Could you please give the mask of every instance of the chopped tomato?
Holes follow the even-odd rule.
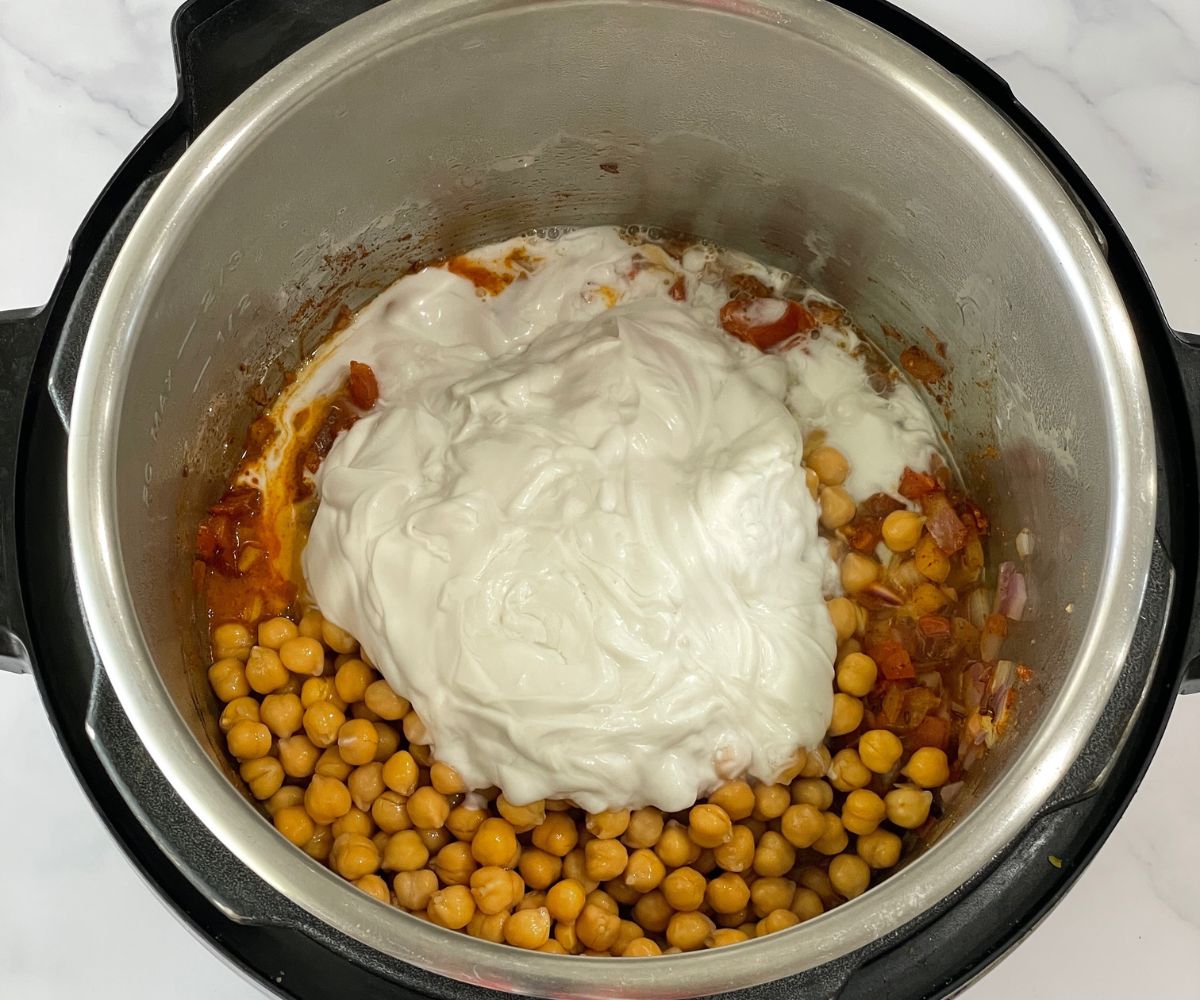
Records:
[[[261,506],[261,494],[255,487],[235,487],[230,489],[214,504],[209,509],[209,513],[215,515],[224,515],[237,520],[257,514]]]
[[[924,615],[918,621],[918,627],[923,635],[930,638],[947,636],[951,635],[951,623],[947,617],[940,615]]]
[[[961,549],[966,544],[968,537],[967,530],[950,503],[945,493],[941,491],[930,491],[919,499],[927,520],[927,528],[939,548],[948,555],[952,555]]]
[[[678,301],[686,301],[686,284],[684,275],[681,274],[670,287],[668,290],[669,297],[673,300]]]
[[[893,641],[884,641],[868,649],[868,653],[875,661],[884,677],[889,680],[901,680],[915,677],[915,672],[910,655],[900,643]]]
[[[798,333],[814,329],[816,325],[812,317],[804,307],[794,301],[776,298],[757,297],[746,299],[734,299],[726,303],[720,311],[720,321],[723,328],[732,335],[765,351],[787,340]]]
[[[926,715],[913,731],[908,740],[910,750],[915,750],[922,747],[934,747],[945,750],[947,748],[950,729],[949,724],[946,720],[934,715]]]
[[[378,384],[374,371],[369,365],[352,360],[349,367],[350,371],[348,385],[348,390],[351,398],[355,405],[364,410],[368,410],[372,408],[379,396]]]
[[[911,500],[918,500],[926,494],[940,488],[937,480],[929,474],[915,471],[910,468],[906,467],[902,475],[899,486],[899,494]]]

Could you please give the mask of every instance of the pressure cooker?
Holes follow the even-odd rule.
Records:
[[[1196,619],[1200,344],[1169,328],[1127,238],[1086,178],[997,76],[936,32],[879,0],[191,0],[173,22],[179,99],[126,160],[82,223],[51,301],[43,309],[0,315],[0,652],[7,667],[32,673],[66,754],[102,818],[144,875],[208,945],[281,997],[480,997],[505,992],[561,997],[942,996],[969,983],[1039,923],[1099,848],[1141,780],[1180,688],[1200,688]],[[240,789],[214,725],[190,583],[192,537],[202,510],[219,494],[256,407],[327,333],[340,310],[356,308],[413,265],[536,228],[632,223],[701,236],[787,268],[838,300],[889,357],[931,335],[944,345],[952,383],[935,408],[967,488],[990,510],[998,547],[1025,533],[1030,612],[1005,647],[1036,668],[1007,734],[974,772],[927,843],[893,878],[815,920],[736,948],[617,962],[518,951],[449,932],[369,899],[282,840]]]

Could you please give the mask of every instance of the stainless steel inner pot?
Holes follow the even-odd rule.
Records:
[[[1155,499],[1154,452],[1146,387],[1129,320],[1089,225],[1030,145],[957,78],[882,30],[819,0],[396,0],[335,30],[281,65],[223,113],[167,175],[121,252],[94,316],[75,395],[69,450],[71,545],[88,624],[111,684],[149,753],[197,816],[259,875],[323,922],[381,952],[449,977],[546,995],[672,997],[729,990],[796,973],[843,955],[915,917],[985,868],[1033,815],[1085,743],[1125,658],[1148,573]],[[1036,669],[1009,734],[971,779],[929,847],[895,877],[834,911],[781,934],[722,951],[618,963],[519,952],[442,930],[369,899],[283,841],[234,784],[217,735],[189,587],[191,539],[201,509],[219,493],[254,409],[249,390],[261,384],[269,393],[327,329],[336,305],[359,306],[411,265],[535,227],[640,223],[700,235],[794,270],[840,301],[893,359],[905,343],[879,334],[884,323],[927,347],[926,329],[947,345],[953,389],[932,407],[942,416],[966,483],[987,504],[996,526],[993,557],[1009,553],[1022,527],[1035,535],[1030,619],[1013,628],[1007,651]]]

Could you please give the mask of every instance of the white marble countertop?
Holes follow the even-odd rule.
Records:
[[[1200,332],[1200,0],[1003,0],[988,5],[961,0],[898,0],[991,64],[1084,167],[1130,233],[1175,327]],[[0,675],[0,816],[0,997],[22,1000],[74,998],[237,1000],[261,995],[196,941],[165,909],[119,853],[74,781],[49,728],[31,679]],[[173,98],[174,79],[168,32],[174,0],[0,0],[0,309],[39,304],[47,297],[63,262],[70,236],[112,171]],[[1200,997],[1200,698],[1181,700],[1143,786],[1116,831],[1068,897],[1030,937],[967,994],[971,1000],[1152,997],[1169,1000]]]

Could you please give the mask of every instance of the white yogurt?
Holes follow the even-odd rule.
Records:
[[[569,797],[587,810],[653,804],[672,812],[686,807],[725,778],[745,774],[771,781],[799,749],[820,743],[830,716],[834,636],[823,601],[830,564],[801,466],[803,432],[820,426],[853,463],[848,487],[856,497],[894,488],[905,463],[925,469],[936,440],[927,415],[906,385],[884,400],[871,391],[860,363],[835,343],[836,331],[781,355],[763,354],[722,332],[716,316],[727,294],[699,280],[704,255],[686,257],[688,301],[676,302],[667,293],[680,267],[653,249],[630,247],[614,229],[591,229],[552,242],[531,237],[478,251],[471,258],[499,263],[518,244],[539,262],[497,296],[480,295],[469,281],[437,267],[405,277],[379,296],[315,356],[279,405],[284,414],[337,384],[351,358],[374,367],[381,394],[374,408],[337,439],[316,476],[320,503],[302,560],[310,595],[328,618],[355,634],[374,663],[426,721],[437,756],[457,768],[471,787],[499,786],[513,802]],[[662,263],[631,274],[638,252]]]

